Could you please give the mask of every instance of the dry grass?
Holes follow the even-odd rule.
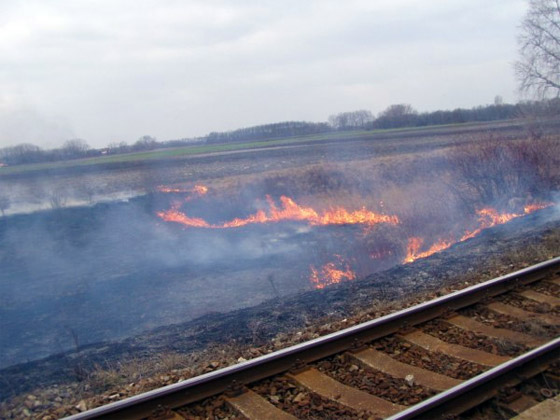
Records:
[[[510,207],[513,199],[547,198],[552,191],[558,189],[560,182],[560,137],[556,136],[533,140],[509,140],[501,138],[490,138],[486,141],[470,144],[456,148],[449,156],[451,167],[456,183],[458,193],[471,202],[489,204],[495,203],[505,208]]]

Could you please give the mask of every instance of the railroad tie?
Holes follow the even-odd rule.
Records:
[[[560,396],[556,396],[556,397],[546,400],[532,407],[520,414],[513,418],[512,420],[534,420],[551,419],[558,418],[558,413],[560,413]]]
[[[489,337],[506,340],[512,342],[525,345],[532,347],[540,345],[547,341],[529,335],[503,328],[498,328],[486,325],[471,318],[461,315],[457,315],[445,321],[464,330],[482,334]]]
[[[547,281],[549,282],[560,286],[560,277],[556,277],[556,278],[548,280]]]
[[[259,420],[263,419],[272,420],[295,420],[297,418],[279,409],[258,394],[250,390],[247,390],[236,397],[227,397],[226,400],[233,408],[239,412],[249,420]]]
[[[412,374],[413,382],[437,391],[444,391],[457,385],[463,381],[424,369],[397,361],[385,353],[369,348],[351,354],[349,355],[363,364],[397,378],[405,379]]]
[[[388,401],[365,392],[343,384],[313,368],[310,368],[295,374],[289,374],[288,376],[310,391],[330,400],[335,401],[358,412],[366,411],[376,416],[385,417],[389,416],[403,410],[404,406],[392,403]]]
[[[515,318],[522,320],[532,320],[551,325],[560,325],[560,317],[553,316],[548,314],[531,312],[515,307],[511,305],[504,304],[500,302],[494,302],[486,305],[487,308],[495,312]]]
[[[526,290],[518,293],[518,294],[528,299],[541,303],[545,303],[551,306],[560,306],[560,299],[552,296],[547,295],[531,290]]]
[[[455,344],[451,344],[418,330],[402,335],[402,338],[429,351],[439,352],[450,356],[486,366],[495,366],[510,360],[510,358],[470,348]]]
[[[538,401],[531,397],[522,393],[518,398],[506,404],[498,404],[503,407],[504,407],[517,414],[519,414],[538,404]]]

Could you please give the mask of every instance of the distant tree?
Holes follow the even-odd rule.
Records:
[[[141,137],[134,143],[133,148],[136,150],[150,150],[155,149],[158,145],[157,139],[154,137],[147,135],[145,135]]]
[[[375,122],[376,125],[380,128],[395,128],[399,127],[412,126],[416,125],[418,113],[410,104],[395,104],[390,106],[382,112],[380,114]]]
[[[11,204],[10,199],[6,196],[0,196],[0,210],[2,214],[2,216],[5,216],[5,211],[9,208]]]
[[[367,110],[356,110],[358,111],[345,112],[329,116],[328,121],[330,126],[335,129],[340,130],[360,128],[364,128],[374,120],[373,114]]]
[[[560,97],[560,0],[529,0],[529,9],[521,25],[522,32],[519,37],[520,57],[515,66],[516,73],[519,83],[521,92],[533,95],[540,99],[552,96]]]
[[[312,134],[328,132],[332,129],[325,123],[315,123],[296,121],[287,121],[284,122],[255,126],[244,128],[227,132],[212,132],[205,137],[206,143],[218,143],[242,141],[253,140],[262,140]]]
[[[29,143],[23,143],[21,144],[0,149],[0,158],[6,163],[12,165],[17,164],[34,163],[39,162],[45,159],[45,154],[40,147]]]
[[[125,141],[120,141],[122,142],[113,142],[109,144],[107,148],[109,153],[112,154],[125,153],[129,151],[130,151],[130,147],[128,145]]]
[[[72,139],[65,141],[61,149],[62,153],[65,158],[75,158],[84,156],[90,148],[86,141],[82,139],[76,138],[77,139]]]

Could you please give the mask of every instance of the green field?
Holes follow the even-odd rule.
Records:
[[[410,136],[417,132],[419,135],[428,132],[444,132],[450,130],[466,130],[473,128],[496,127],[504,124],[509,125],[515,124],[511,121],[496,121],[489,123],[469,123],[379,130],[363,130],[325,133],[267,140],[259,140],[244,142],[235,142],[226,144],[188,145],[180,147],[113,155],[71,160],[1,167],[0,175],[9,175],[44,170],[59,169],[98,165],[128,163],[136,163],[148,161],[183,158],[188,156],[256,149],[302,144],[317,142],[363,140],[371,139],[372,141],[387,137],[394,137],[398,138],[400,134]]]

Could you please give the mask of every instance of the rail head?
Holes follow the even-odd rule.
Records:
[[[312,362],[350,348],[361,338],[372,340],[397,331],[402,328],[426,321],[449,310],[454,310],[471,304],[484,297],[491,296],[514,288],[521,282],[535,281],[555,270],[560,270],[560,256],[547,261],[465,288],[423,303],[302,343],[289,347],[237,364],[169,385],[80,413],[65,418],[65,420],[83,420],[107,418],[123,419],[139,417],[135,416],[127,417],[124,413],[134,408],[138,410],[153,410],[160,404],[170,405],[172,409],[180,404],[174,402],[181,399],[183,405],[208,397],[208,388],[213,388],[214,395],[224,391],[232,382],[249,383],[290,369],[297,362]],[[196,392],[199,387],[206,388],[199,399]]]

